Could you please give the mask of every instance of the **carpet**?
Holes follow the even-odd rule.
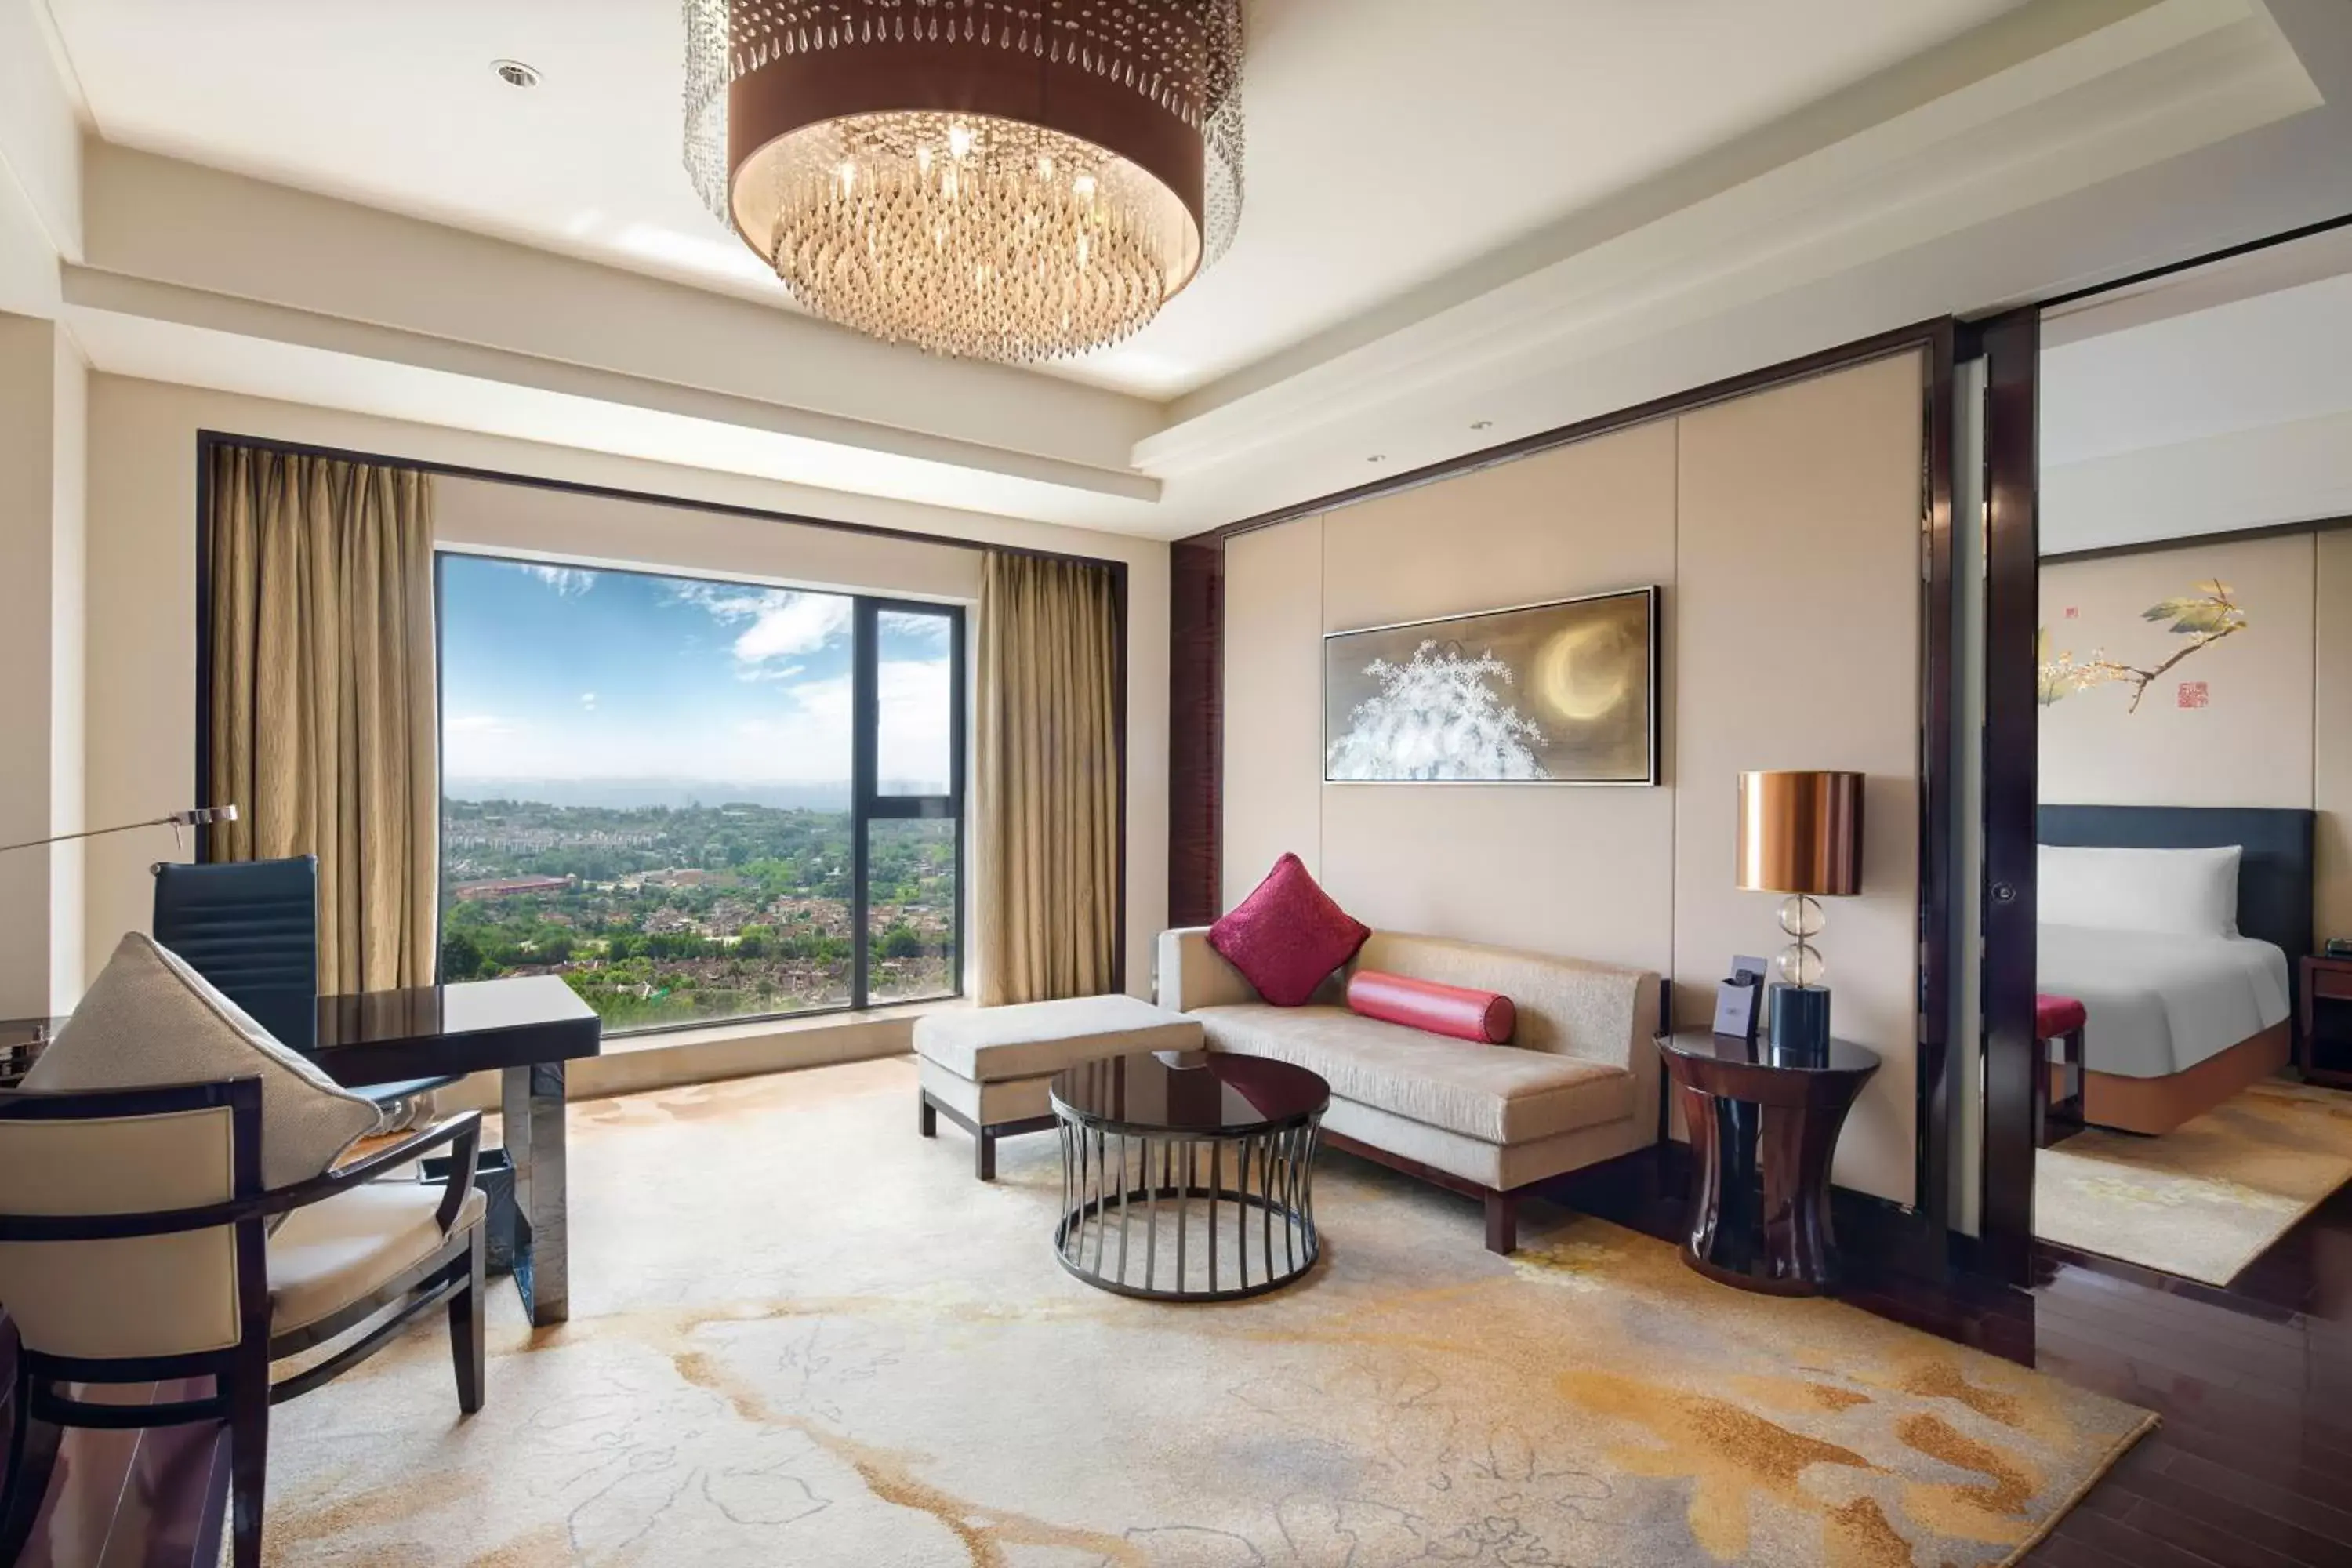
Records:
[[[2216,1285],[2225,1285],[2347,1180],[2352,1180],[2352,1094],[2271,1079],[2251,1087],[2171,1132],[2152,1138],[2091,1128],[2036,1155],[2034,1229],[2044,1239]]]
[[[1300,1286],[1257,1300],[1203,1309],[1133,1301],[1090,1289],[1059,1269],[1046,1245],[1060,1185],[1054,1138],[1008,1140],[994,1187],[974,1182],[963,1137],[918,1138],[912,1066],[896,1059],[586,1104],[572,1110],[573,1321],[532,1332],[507,1287],[495,1293],[487,1408],[461,1421],[438,1326],[274,1415],[268,1541],[271,1563],[544,1568],[557,1564],[792,1564],[798,1568],[1354,1568],[1718,1563],[1955,1568],[2014,1561],[2154,1420],[2144,1412],[1837,1303],[1748,1296],[1703,1280],[1657,1240],[1534,1205],[1528,1247],[1511,1260],[1485,1254],[1475,1206],[1360,1162],[1327,1153],[1317,1179],[1327,1258]]]

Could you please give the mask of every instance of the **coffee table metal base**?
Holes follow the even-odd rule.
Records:
[[[1092,1286],[1123,1295],[1157,1300],[1225,1301],[1257,1296],[1296,1281],[1312,1268],[1320,1253],[1312,1205],[1312,1173],[1319,1135],[1319,1116],[1266,1132],[1231,1137],[1104,1131],[1065,1113],[1060,1118],[1064,1182],[1063,1216],[1053,1236],[1057,1258],[1066,1270]]]

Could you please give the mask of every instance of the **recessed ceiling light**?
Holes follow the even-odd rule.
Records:
[[[503,58],[492,61],[492,68],[497,76],[509,86],[527,89],[538,86],[542,79],[540,71],[529,64],[513,59]]]

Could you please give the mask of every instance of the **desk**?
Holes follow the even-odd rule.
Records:
[[[534,1326],[569,1320],[565,1091],[568,1061],[601,1054],[601,1020],[560,978],[548,974],[320,998],[316,1063],[340,1083],[352,1088],[491,1070],[502,1073],[502,1137],[516,1171],[516,1200],[523,1223],[516,1246],[515,1279]]]
[[[1880,1063],[1874,1051],[1836,1039],[1823,1052],[1778,1051],[1768,1042],[1689,1030],[1656,1037],[1685,1115],[1698,1173],[1684,1259],[1693,1269],[1727,1285],[1775,1294],[1825,1294],[1836,1281],[1836,1259],[1829,1207],[1829,1173],[1837,1138],[1854,1100]]]
[[[352,1088],[496,1070],[501,1072],[503,1141],[516,1169],[516,1200],[525,1226],[517,1238],[515,1278],[534,1326],[563,1322],[569,1314],[564,1102],[567,1062],[601,1053],[601,1020],[558,976],[519,977],[322,997],[319,1000],[316,1063],[341,1084]],[[65,1019],[0,1020],[0,1085],[26,1067]]]

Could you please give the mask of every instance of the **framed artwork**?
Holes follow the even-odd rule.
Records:
[[[1326,781],[1337,783],[1451,783],[1651,785],[1658,780],[1659,588],[1652,586],[1542,604],[1326,635],[1325,686]]]

